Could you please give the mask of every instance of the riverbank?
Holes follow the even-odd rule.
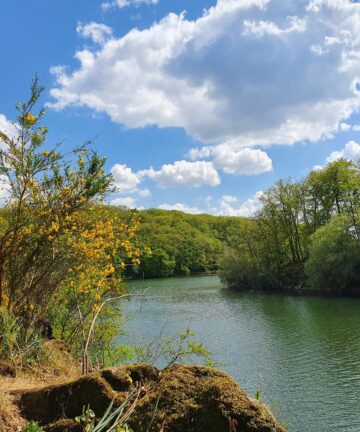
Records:
[[[150,365],[140,364],[100,370],[86,375],[80,375],[76,370],[76,361],[69,356],[64,344],[58,341],[49,342],[57,359],[63,366],[68,365],[68,372],[54,365],[52,370],[48,363],[46,376],[44,365],[39,365],[32,370],[20,370],[18,375],[5,376],[0,374],[0,389],[3,393],[0,403],[0,428],[2,432],[22,432],[29,421],[34,421],[47,432],[81,432],[85,430],[74,419],[82,413],[84,407],[89,407],[94,413],[97,419],[101,418],[112,403],[114,407],[122,405],[129,416],[126,422],[134,432],[157,432],[161,431],[176,432],[182,431],[193,432],[263,432],[285,432],[284,428],[278,423],[268,406],[258,400],[248,397],[228,375],[215,369],[196,366],[173,365],[161,371]]]

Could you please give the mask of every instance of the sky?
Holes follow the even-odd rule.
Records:
[[[61,142],[65,151],[89,139],[100,154],[108,156],[106,169],[113,174],[117,192],[108,198],[112,204],[140,208],[178,209],[192,213],[250,216],[260,207],[260,194],[281,178],[301,179],[313,169],[320,169],[328,162],[342,157],[354,161],[360,154],[360,2],[346,0],[63,0],[2,0],[0,7],[2,22],[0,29],[0,129],[12,131],[16,102],[28,97],[30,81],[37,73],[46,89],[42,101],[47,107],[46,124],[49,129],[49,144]]]

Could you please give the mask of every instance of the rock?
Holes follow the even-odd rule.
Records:
[[[152,366],[140,364],[107,369],[58,385],[30,391],[24,391],[19,394],[19,406],[23,416],[30,420],[35,420],[46,427],[48,432],[76,432],[76,425],[70,420],[81,414],[83,406],[89,405],[97,417],[101,417],[113,399],[118,404],[123,401],[136,382],[147,383],[147,389],[138,402],[135,410],[128,423],[135,432],[157,432],[161,430],[169,432],[276,432],[285,431],[278,423],[268,407],[259,401],[249,398],[227,374],[217,370],[203,367],[175,365],[160,372]]]
[[[157,401],[158,404],[150,431],[160,431],[164,425],[166,431],[177,432],[271,432],[283,430],[277,423],[269,409],[263,404],[248,397],[228,375],[217,370],[203,367],[176,365],[166,369],[160,373],[159,380],[153,390],[140,401],[129,423],[136,432],[146,432],[151,421]]]

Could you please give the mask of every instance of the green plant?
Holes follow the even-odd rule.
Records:
[[[136,363],[148,363],[155,364],[161,362],[163,367],[168,367],[176,363],[182,363],[186,360],[188,361],[196,357],[202,358],[204,364],[209,367],[214,367],[215,364],[211,357],[211,352],[207,350],[203,344],[196,341],[194,331],[188,326],[184,332],[180,332],[175,338],[163,338],[161,334],[153,340],[147,344],[135,345],[134,347]]]
[[[24,325],[20,318],[16,317],[7,310],[0,311],[0,358],[13,361],[15,363],[19,362],[22,367],[24,363],[31,361],[38,362],[43,353],[42,340],[39,330],[33,325],[28,327]]]
[[[75,422],[79,425],[82,426],[83,432],[92,432],[94,429],[95,417],[95,413],[91,410],[89,404],[87,407],[83,406],[82,415],[75,418]]]
[[[44,432],[44,429],[41,427],[35,422],[32,421],[28,423],[27,424],[23,430],[23,432]]]
[[[82,426],[83,432],[133,432],[126,423],[135,409],[140,396],[143,391],[143,387],[137,387],[129,393],[123,403],[114,410],[113,411],[114,399],[110,404],[101,419],[96,424],[95,413],[91,410],[90,406],[83,407],[82,415],[75,418],[76,423]]]
[[[261,396],[262,392],[262,390],[258,389],[257,389],[255,393],[255,399],[259,401],[260,401]]]

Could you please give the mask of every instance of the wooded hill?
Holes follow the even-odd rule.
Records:
[[[217,217],[205,214],[197,215],[188,214],[178,211],[170,211],[154,209],[135,212],[139,220],[138,241],[144,246],[150,247],[151,253],[143,254],[140,266],[129,266],[126,273],[128,277],[139,278],[149,278],[196,274],[216,272],[225,247],[234,243],[236,237],[241,230],[243,219],[234,217]],[[131,211],[122,210],[123,217],[130,217]]]

